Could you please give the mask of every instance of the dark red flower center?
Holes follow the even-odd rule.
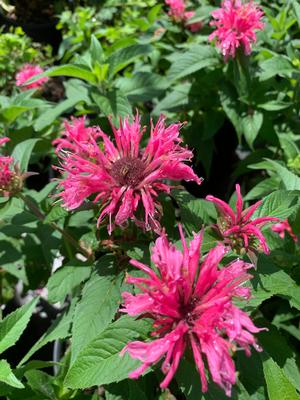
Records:
[[[114,179],[122,186],[129,186],[134,187],[139,184],[142,180],[144,176],[145,165],[140,159],[136,158],[124,157],[124,158],[117,160],[113,165],[111,169],[111,174]]]
[[[194,312],[195,307],[198,305],[199,301],[200,300],[196,297],[192,297],[194,298],[191,298],[190,302],[186,304],[182,304],[180,310],[180,312],[183,318],[184,318],[188,325],[193,325],[194,321],[196,316]]]

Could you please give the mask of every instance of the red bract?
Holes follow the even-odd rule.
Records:
[[[242,3],[240,0],[226,0],[222,3],[222,7],[213,12],[212,15],[215,20],[209,24],[218,28],[209,36],[209,40],[212,40],[216,38],[216,46],[221,49],[223,56],[227,59],[230,57],[235,57],[237,48],[242,47],[245,54],[248,55],[251,53],[251,46],[256,40],[255,30],[262,30],[264,26],[263,22],[261,20],[264,14],[257,4],[252,1]]]
[[[190,167],[183,163],[192,159],[192,152],[181,145],[179,133],[182,124],[173,124],[167,127],[163,116],[161,116],[156,125],[151,125],[151,134],[147,145],[144,149],[139,147],[145,128],[141,127],[138,114],[131,124],[127,118],[120,122],[120,128],[112,127],[115,139],[115,145],[110,139],[100,128],[85,128],[82,120],[73,120],[73,125],[67,124],[64,138],[56,140],[58,154],[62,161],[61,172],[65,175],[58,186],[63,190],[58,196],[63,200],[63,206],[70,210],[79,207],[89,196],[94,195],[94,203],[101,203],[102,209],[98,220],[99,224],[107,215],[109,219],[109,234],[116,225],[123,225],[129,219],[146,229],[160,229],[158,220],[161,214],[161,206],[157,200],[158,192],[170,192],[171,186],[162,181],[167,180],[179,180],[194,181],[201,185],[202,179],[198,178]],[[100,137],[102,141],[99,146],[95,140]],[[143,220],[137,217],[138,212]]]
[[[205,357],[213,381],[224,389],[229,397],[232,385],[236,382],[235,369],[231,354],[239,346],[250,356],[250,345],[260,350],[252,334],[260,331],[252,322],[248,315],[233,304],[233,298],[244,300],[250,298],[250,289],[241,285],[252,277],[246,272],[252,265],[238,259],[220,270],[218,266],[226,252],[226,248],[221,244],[212,249],[200,264],[200,250],[202,239],[202,233],[195,235],[188,248],[180,226],[181,239],[183,251],[179,250],[167,240],[166,234],[162,234],[156,241],[152,251],[152,261],[156,267],[156,271],[136,260],[131,260],[131,264],[143,271],[148,277],[127,277],[127,282],[135,285],[142,292],[135,295],[128,292],[122,293],[125,303],[123,311],[132,316],[139,315],[154,318],[152,337],[157,337],[153,341],[145,342],[137,341],[131,342],[122,350],[122,354],[127,351],[132,357],[141,361],[142,365],[130,374],[129,378],[138,378],[144,371],[164,357],[162,371],[166,376],[160,386],[165,389],[172,379],[176,371],[187,346],[191,347],[200,376],[203,392],[208,390],[204,364]]]
[[[299,242],[298,241],[298,238],[293,231],[288,221],[289,220],[285,220],[275,224],[271,227],[272,231],[273,231],[279,234],[280,238],[284,239],[285,235],[285,231],[286,232],[291,236],[295,243]]]
[[[259,201],[243,211],[243,201],[240,190],[240,187],[237,183],[236,188],[237,197],[236,204],[236,212],[226,203],[220,199],[210,195],[206,197],[206,200],[211,201],[215,204],[219,212],[220,216],[217,228],[220,234],[224,238],[224,243],[228,245],[239,253],[243,253],[249,250],[254,251],[262,249],[266,254],[269,254],[269,249],[265,239],[261,231],[261,227],[270,222],[278,222],[279,218],[269,217],[263,217],[252,219],[251,218],[256,210],[263,202]],[[259,246],[257,243],[258,240]]]
[[[44,72],[44,71],[41,67],[37,65],[25,64],[21,69],[16,75],[16,86],[22,86],[22,90],[25,90],[37,88],[41,87],[44,83],[48,81],[49,77],[44,77],[40,78],[34,82],[29,84],[24,83],[31,78],[32,78],[37,75]]]

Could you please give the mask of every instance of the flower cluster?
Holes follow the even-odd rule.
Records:
[[[58,195],[63,201],[63,206],[70,210],[78,208],[88,197],[93,195],[95,203],[101,202],[102,210],[98,220],[99,224],[107,215],[109,219],[109,234],[116,225],[123,226],[128,219],[132,219],[136,224],[146,229],[160,229],[159,220],[162,210],[157,198],[159,192],[170,192],[171,187],[164,180],[179,180],[194,181],[199,185],[202,181],[185,162],[191,160],[192,152],[181,145],[179,134],[182,123],[165,126],[165,119],[161,116],[155,126],[151,125],[150,138],[146,147],[141,149],[140,144],[145,128],[141,127],[138,114],[131,123],[127,118],[120,122],[120,128],[112,127],[115,143],[98,127],[90,128],[85,128],[83,119],[73,120],[72,124],[66,124],[66,129],[63,137],[54,142],[57,147],[56,151],[61,159],[60,171],[65,175],[58,185],[62,190]],[[101,139],[101,144],[96,143],[97,138]]]
[[[48,77],[42,77],[32,83],[26,84],[26,81],[30,79],[39,74],[43,73],[44,71],[41,67],[37,65],[25,64],[21,69],[16,75],[16,86],[21,86],[23,91],[24,90],[39,88],[46,82],[48,81]]]
[[[242,47],[245,54],[248,55],[251,53],[251,46],[256,40],[255,30],[262,30],[264,26],[263,22],[261,20],[264,14],[257,4],[252,1],[243,3],[241,0],[224,0],[221,7],[215,11],[212,12],[212,15],[215,20],[210,23],[217,28],[209,37],[209,41],[216,38],[216,43],[226,60],[230,57],[235,57],[238,48]]]
[[[0,196],[8,197],[17,192],[21,189],[22,185],[22,180],[18,172],[18,168],[14,165],[14,161],[13,157],[7,156],[0,156]],[[1,146],[10,140],[6,137],[0,139],[0,146]]]
[[[219,213],[219,218],[218,223],[215,227],[223,239],[225,244],[229,245],[233,249],[239,254],[242,254],[249,251],[255,252],[262,249],[267,254],[269,254],[269,249],[265,239],[261,231],[261,227],[270,222],[278,222],[279,218],[269,217],[263,217],[251,219],[254,213],[261,204],[261,201],[256,202],[255,204],[244,210],[243,209],[243,200],[241,194],[240,187],[237,183],[236,188],[237,199],[236,202],[236,212],[226,203],[222,200],[210,195],[206,197],[206,200],[213,202],[216,206]]]
[[[165,0],[166,5],[168,5],[170,9],[169,10],[169,15],[177,22],[183,22],[187,29],[188,29],[192,32],[196,32],[200,30],[203,26],[201,22],[190,22],[190,18],[191,19],[195,16],[195,12],[193,11],[186,11],[186,5],[184,0]]]
[[[202,233],[196,234],[188,247],[180,227],[183,252],[169,242],[164,233],[156,241],[152,251],[152,261],[156,268],[154,270],[136,260],[131,260],[131,264],[143,271],[146,277],[127,277],[127,282],[134,285],[141,292],[135,295],[128,292],[123,293],[124,303],[123,311],[132,316],[145,316],[152,318],[154,330],[151,335],[156,338],[148,342],[135,341],[127,344],[122,353],[127,352],[134,358],[141,361],[142,365],[130,374],[130,378],[137,378],[153,364],[157,363],[164,357],[161,370],[166,376],[160,386],[165,389],[172,380],[187,346],[191,347],[200,376],[203,392],[207,391],[208,386],[205,371],[205,358],[213,381],[224,389],[230,397],[232,385],[236,382],[235,366],[231,356],[238,346],[250,356],[250,345],[260,351],[253,334],[261,330],[254,325],[247,314],[233,304],[233,299],[247,300],[250,296],[250,289],[241,285],[252,277],[246,272],[252,266],[239,259],[220,269],[219,264],[227,250],[223,244],[219,244],[209,252],[200,264]]]

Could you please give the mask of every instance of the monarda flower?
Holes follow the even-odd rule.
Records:
[[[182,146],[179,131],[182,124],[165,125],[164,117],[160,117],[156,125],[151,125],[150,138],[145,148],[141,148],[140,144],[145,128],[141,127],[138,114],[131,123],[127,118],[120,122],[120,128],[112,127],[115,143],[99,128],[85,128],[82,120],[73,120],[73,124],[67,124],[64,137],[53,142],[57,145],[57,152],[62,161],[60,169],[64,176],[58,186],[63,190],[58,195],[63,201],[63,206],[70,210],[75,209],[81,205],[88,197],[92,196],[95,203],[100,203],[102,208],[98,221],[98,225],[106,216],[110,217],[108,228],[110,234],[115,225],[123,226],[128,219],[132,219],[136,224],[146,229],[154,229],[159,230],[159,219],[162,212],[161,207],[157,199],[159,192],[169,193],[172,187],[163,181],[168,180],[179,180],[194,181],[200,185],[202,181],[185,162],[191,160],[193,152]],[[97,138],[101,139],[100,143],[95,142]]]
[[[291,237],[294,241],[296,243],[298,242],[298,238],[293,231],[292,228],[289,223],[288,220],[285,220],[275,224],[271,227],[271,230],[279,234],[280,238],[284,240],[285,234],[286,231]]]
[[[219,217],[217,225],[215,227],[222,237],[225,244],[228,245],[239,254],[243,254],[250,251],[255,253],[258,250],[262,250],[267,254],[269,254],[269,249],[267,245],[266,240],[261,231],[261,228],[266,224],[272,222],[278,222],[279,218],[269,217],[263,217],[252,219],[251,218],[256,210],[263,202],[259,201],[243,211],[243,200],[241,194],[240,187],[237,183],[236,188],[237,197],[236,204],[236,212],[226,203],[222,200],[210,195],[205,199],[214,203],[219,213]]]
[[[0,197],[8,197],[15,194],[21,190],[23,185],[23,180],[16,165],[15,166],[13,157],[0,155]],[[10,140],[8,139],[10,138],[4,137],[0,139],[0,146],[1,146]]]
[[[237,0],[224,0],[220,9],[212,12],[212,15],[215,20],[209,24],[218,28],[209,36],[209,40],[211,41],[216,38],[216,45],[221,51],[226,60],[230,57],[234,58],[236,54],[236,50],[241,47],[246,55],[251,54],[251,45],[256,42],[256,37],[255,30],[262,30],[264,26],[263,22],[261,20],[264,14],[257,4],[252,1],[244,2]]]
[[[186,11],[186,5],[184,0],[165,0],[166,5],[168,5],[170,9],[169,10],[169,15],[177,22],[183,22],[185,27],[194,33],[195,32],[199,31],[203,26],[201,22],[196,22],[192,23],[188,21],[195,16],[195,12],[193,11]]]
[[[42,77],[35,81],[35,82],[27,84],[25,82],[30,79],[39,74],[43,73],[44,71],[41,67],[37,65],[25,64],[21,69],[16,75],[16,86],[21,86],[21,89],[24,90],[39,88],[46,82],[47,82],[49,78],[47,77]]]
[[[239,259],[219,269],[219,264],[227,250],[223,244],[219,244],[208,253],[200,263],[200,251],[203,233],[195,234],[188,247],[180,229],[183,252],[169,242],[164,232],[156,241],[151,256],[155,269],[149,267],[136,260],[131,260],[131,264],[145,273],[145,277],[137,277],[127,276],[127,283],[135,285],[139,292],[135,295],[128,292],[123,293],[124,303],[122,311],[134,316],[153,318],[153,340],[148,342],[136,341],[128,343],[120,354],[128,352],[132,358],[140,360],[142,364],[139,368],[130,373],[129,377],[135,379],[142,375],[149,368],[164,358],[161,368],[165,376],[160,386],[165,389],[172,379],[187,348],[191,348],[200,377],[203,392],[207,391],[208,387],[205,369],[207,365],[213,381],[225,390],[226,394],[230,397],[232,385],[236,382],[235,366],[231,354],[238,348],[244,349],[246,355],[250,356],[250,345],[260,351],[253,334],[261,330],[254,325],[246,313],[233,304],[233,299],[246,300],[250,298],[250,289],[241,285],[252,277],[246,271],[253,266]]]

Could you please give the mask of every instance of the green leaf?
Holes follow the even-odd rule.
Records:
[[[172,64],[168,72],[167,77],[168,81],[172,82],[190,75],[204,68],[215,66],[219,63],[219,58],[217,52],[212,46],[195,44],[190,46],[188,50],[183,53],[181,52],[176,53],[172,54]]]
[[[75,361],[80,351],[94,339],[99,333],[105,329],[112,320],[119,306],[121,297],[120,290],[121,283],[123,278],[122,274],[116,277],[113,273],[114,267],[114,257],[109,256],[103,256],[98,264],[98,270],[94,272],[89,280],[85,285],[82,291],[81,299],[77,305],[74,316],[74,320],[72,330],[72,341],[71,364]],[[106,275],[102,274],[106,272]]]
[[[104,58],[104,54],[103,49],[99,41],[96,37],[96,36],[92,34],[91,39],[90,52],[93,63],[94,62],[102,63],[102,62]]]
[[[193,231],[198,232],[201,228],[204,223],[210,223],[214,219],[216,219],[216,213],[214,205],[212,203],[205,200],[196,198],[192,195],[185,191],[173,190],[172,195],[175,199],[178,204],[180,211],[180,215],[181,221],[187,232],[191,235]]]
[[[70,98],[65,100],[64,100],[59,103],[55,106],[48,109],[39,116],[34,123],[34,128],[37,132],[42,130],[53,123],[60,115],[70,110],[80,101],[76,98]]]
[[[258,339],[265,353],[266,353],[278,364],[292,384],[293,384],[299,392],[300,389],[300,374],[299,369],[297,364],[296,355],[289,346],[287,341],[285,337],[274,326],[267,321],[262,319],[258,321],[260,326],[266,327],[269,331],[263,331],[259,333]]]
[[[296,158],[299,154],[299,149],[297,145],[288,135],[284,134],[280,134],[278,135],[281,147],[284,152],[286,158],[288,162],[288,160]]]
[[[272,160],[268,160],[268,162],[272,165],[274,169],[277,173],[279,175],[280,179],[287,190],[300,190],[300,179],[299,177],[277,162]]]
[[[298,194],[294,192],[282,190],[277,190],[264,198],[261,206],[255,214],[255,217],[263,217],[267,216],[276,217],[281,219],[285,219],[289,217],[293,213],[297,207]]]
[[[153,111],[153,115],[158,115],[165,111],[174,111],[178,110],[182,111],[189,102],[189,97],[188,97],[191,87],[191,83],[187,82],[186,83],[180,84],[174,87],[172,91],[165,96],[156,106]]]
[[[80,283],[84,281],[90,276],[91,272],[90,266],[63,266],[54,273],[50,278],[47,284],[48,294],[48,302],[55,303],[64,300],[67,295],[71,293],[73,289],[77,287]]]
[[[30,302],[24,305],[4,318],[0,323],[0,353],[4,352],[7,349],[15,344],[18,340],[25,329],[28,323],[37,303],[39,299],[38,297]]]
[[[29,385],[33,390],[35,392],[42,395],[46,398],[52,400],[58,400],[58,398],[55,393],[54,389],[52,385],[52,379],[49,375],[42,371],[36,370],[31,370],[25,373],[25,377],[26,377]]]
[[[279,111],[288,108],[294,104],[291,102],[287,102],[279,100],[271,100],[267,102],[262,104],[259,104],[258,107],[263,109],[267,111]]]
[[[298,25],[300,28],[300,6],[298,2],[298,0],[292,0],[292,3],[294,10],[295,15],[297,19]]]
[[[34,82],[40,78],[46,76],[50,77],[61,76],[66,76],[81,79],[90,83],[94,84],[96,83],[96,79],[93,73],[88,69],[81,66],[66,64],[67,65],[56,66],[58,67],[53,67],[41,74],[39,74],[28,80],[28,84]]]
[[[241,105],[233,88],[228,85],[224,85],[220,88],[219,93],[221,104],[227,116],[233,125],[235,129],[239,139],[240,140],[242,136],[243,132],[243,122],[241,117],[242,113]]]
[[[251,281],[253,298],[249,302],[249,306],[256,309],[263,301],[270,298],[275,295],[282,296],[290,301],[291,306],[300,309],[300,292],[299,287],[296,283],[287,273],[280,269],[272,262],[271,258],[261,253],[258,258],[257,269],[252,271],[253,278]]]
[[[268,358],[263,360],[263,365],[264,375],[266,380],[268,393],[269,397],[269,400],[279,400],[277,399],[286,400],[300,400],[300,397],[296,390],[286,376],[283,370],[279,367],[277,363],[272,360],[272,358]]]
[[[55,205],[57,206],[53,206],[50,211],[45,218],[44,222],[42,223],[47,224],[63,219],[70,213],[64,208],[60,205]]]
[[[244,132],[245,138],[250,148],[253,148],[253,143],[257,136],[260,130],[263,123],[263,116],[262,112],[254,111],[252,115],[248,115],[242,119],[242,125]]]
[[[244,196],[244,201],[248,201],[256,199],[260,199],[278,188],[278,180],[276,176],[268,178],[267,178],[263,180],[256,185],[248,192],[246,196]]]
[[[28,139],[24,141],[23,141],[16,145],[12,153],[12,157],[17,161],[21,172],[23,172],[27,171],[28,166],[33,149],[36,144],[40,139]]]
[[[295,70],[294,69],[289,60],[287,57],[281,55],[277,55],[273,57],[260,63],[260,66],[262,70],[259,77],[260,81],[264,81],[273,77],[277,75],[281,76],[282,77],[290,77],[291,73]]]
[[[109,92],[104,96],[97,91],[92,92],[91,96],[99,108],[104,114],[104,115],[109,116],[113,115],[115,117],[112,122],[118,123],[119,117],[127,117],[132,115],[132,109],[130,104],[127,98],[120,90],[116,89]]]
[[[157,74],[152,73],[143,71],[135,73],[130,77],[122,77],[116,82],[118,87],[128,98],[131,102],[146,101],[151,100],[156,97],[160,96],[164,91],[168,85],[168,83],[166,79]]]
[[[144,337],[148,332],[150,327],[149,322],[144,319],[136,320],[126,316],[121,318],[110,325],[90,342],[86,347],[81,350],[75,362],[71,367],[68,372],[65,379],[65,386],[72,388],[86,388],[91,386],[107,384],[120,381],[126,378],[131,371],[138,367],[139,361],[132,359],[127,353],[121,357],[120,352],[126,345],[127,343],[140,337]]]
[[[0,382],[3,382],[13,387],[20,389],[24,388],[24,386],[15,376],[12,371],[10,366],[6,360],[0,360]]]
[[[124,68],[132,62],[137,58],[149,54],[152,50],[152,46],[147,44],[136,44],[116,50],[108,59],[109,67],[109,73],[110,79],[118,72]]]
[[[74,311],[77,300],[76,297],[72,302],[68,310],[66,310],[63,314],[58,317],[44,334],[33,346],[24,357],[23,357],[18,366],[19,367],[29,360],[35,352],[42,348],[47,344],[51,342],[59,339],[63,339],[70,336],[70,332],[71,324],[73,319]]]

